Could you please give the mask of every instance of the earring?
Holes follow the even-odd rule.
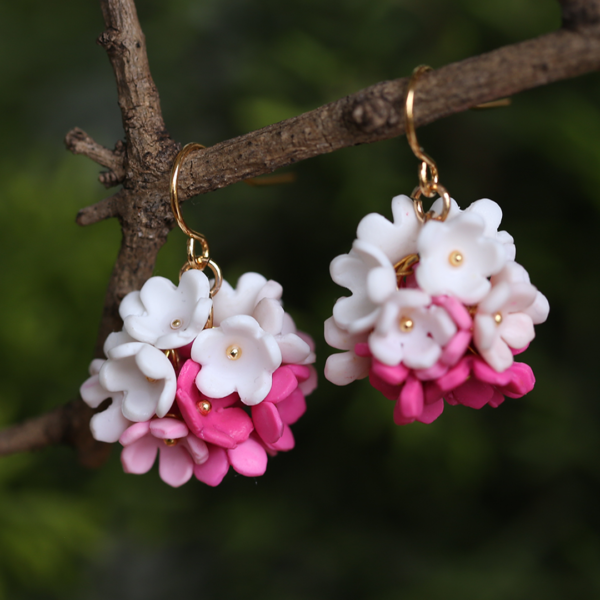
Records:
[[[262,475],[266,469],[268,457],[293,448],[295,443],[290,427],[306,410],[305,396],[316,388],[314,344],[309,336],[297,330],[292,317],[284,311],[281,301],[282,286],[256,273],[246,273],[240,277],[235,288],[222,279],[221,271],[210,256],[207,238],[186,226],[181,214],[178,197],[178,177],[182,163],[190,153],[205,148],[199,144],[187,144],[176,157],[171,174],[170,190],[172,211],[179,226],[187,236],[187,261],[182,268],[178,287],[164,277],[151,277],[140,290],[128,293],[119,308],[124,325],[122,331],[109,334],[104,347],[105,359],[92,360],[89,377],[80,389],[83,400],[94,409],[110,398],[109,407],[91,417],[90,428],[95,439],[109,443],[120,442],[123,447],[121,459],[125,472],[139,474],[149,472],[159,453],[159,476],[169,485],[179,487],[193,476],[212,487],[218,485],[231,467],[240,474],[251,477]],[[212,273],[212,282],[204,273],[207,266]],[[196,255],[196,242],[201,252]]]
[[[534,325],[545,321],[549,311],[548,301],[531,283],[527,271],[516,262],[514,239],[505,231],[498,231],[502,216],[501,208],[492,200],[480,199],[462,211],[440,182],[437,166],[417,143],[413,115],[415,86],[419,76],[431,68],[422,65],[414,71],[408,86],[405,109],[407,139],[415,156],[420,160],[419,183],[410,197],[400,195],[392,199],[393,223],[378,214],[369,214],[360,221],[351,251],[334,259],[330,268],[333,281],[351,292],[350,296],[338,299],[333,309],[333,316],[325,322],[325,338],[329,345],[346,352],[334,354],[326,361],[325,377],[334,384],[343,385],[368,376],[371,385],[395,402],[394,420],[399,426],[413,422],[431,423],[442,413],[445,402],[451,405],[461,404],[472,408],[497,407],[507,398],[518,398],[531,391],[536,380],[528,364],[514,361],[514,356],[523,352],[534,338]],[[421,197],[433,198],[439,196],[428,212],[424,212]]]

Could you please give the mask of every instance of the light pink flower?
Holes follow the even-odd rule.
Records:
[[[156,460],[157,452],[160,452],[159,461],[159,475],[164,482],[174,487],[179,487],[185,483],[191,478],[195,465],[200,465],[207,461],[209,456],[208,449],[205,442],[190,434],[186,425],[178,419],[168,417],[134,424],[123,433],[119,441],[124,447],[120,457],[125,473],[142,474],[148,472]]]

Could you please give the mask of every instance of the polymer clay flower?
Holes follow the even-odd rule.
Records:
[[[190,434],[186,425],[178,419],[168,417],[134,424],[123,433],[119,441],[124,447],[120,457],[125,473],[142,474],[148,472],[154,463],[159,451],[159,475],[164,482],[174,487],[179,487],[190,479],[194,471],[194,466],[203,464],[209,459],[209,452],[206,443]]]
[[[270,391],[266,398],[259,404],[252,407],[252,420],[257,433],[263,441],[269,444],[275,444],[283,436],[285,424],[279,409],[279,404],[290,397],[298,389],[298,381],[294,374],[293,370],[288,366],[284,366],[279,368],[274,372],[272,386]],[[302,411],[297,417],[301,417]],[[303,395],[299,392],[302,399]]]
[[[417,252],[417,237],[422,226],[416,216],[413,200],[404,194],[392,198],[393,223],[381,215],[376,213],[367,214],[360,222],[357,229],[357,238],[380,249],[394,265],[404,257]]]
[[[479,302],[487,293],[491,286],[488,277],[499,272],[506,263],[506,255],[503,245],[499,242],[484,236],[485,222],[480,215],[463,212],[455,218],[442,222],[430,220],[424,225],[418,240],[418,248],[420,259],[416,272],[416,279],[420,287],[431,295],[453,295],[467,305]]]
[[[123,392],[109,392],[100,383],[98,374],[101,368],[106,361],[102,359],[94,359],[90,366],[90,378],[83,383],[80,389],[80,394],[83,400],[92,408],[97,408],[105,400],[111,397],[112,401],[105,410],[94,415],[90,421],[90,429],[95,440],[110,443],[116,442],[124,431],[133,423],[125,418],[122,412]]]
[[[259,301],[252,314],[262,329],[273,336],[280,350],[283,363],[302,364],[308,364],[314,362],[315,356],[309,344],[298,333],[292,318],[285,312],[279,301],[271,298],[264,298]]]
[[[346,385],[358,379],[366,378],[369,373],[370,358],[359,356],[355,353],[354,349],[357,344],[367,342],[368,333],[351,334],[337,325],[332,316],[324,322],[324,332],[325,340],[331,347],[347,351],[330,355],[327,359],[324,372],[326,379],[337,385]]]
[[[99,371],[99,381],[108,392],[123,392],[122,411],[125,418],[135,422],[146,421],[156,414],[159,417],[164,417],[171,407],[175,399],[176,385],[176,375],[171,363],[162,351],[148,344],[137,342],[130,342],[116,346],[108,351],[108,359]]]
[[[365,332],[373,327],[382,303],[389,297],[397,287],[395,270],[392,264],[385,254],[377,247],[361,240],[355,240],[350,253],[338,256],[331,262],[330,271],[333,281],[339,285],[347,288],[352,292],[352,296],[339,298],[333,308],[333,316],[338,326],[352,334]]]
[[[436,363],[442,354],[442,346],[448,343],[457,330],[456,326],[446,311],[442,307],[431,305],[431,297],[422,291],[413,289],[402,289],[396,291],[383,306],[374,330],[369,337],[369,346],[373,355],[384,364],[392,366],[402,363],[412,369],[428,369]]]
[[[192,432],[199,438],[216,445],[228,448],[233,448],[248,438],[254,427],[251,419],[243,409],[233,406],[240,400],[236,393],[222,398],[210,398],[202,394],[194,384],[201,367],[192,360],[188,360],[183,366],[179,374],[177,382],[177,404],[186,423]]]
[[[267,395],[271,387],[272,374],[282,362],[282,356],[279,347],[273,336],[262,329],[255,319],[246,315],[236,315],[228,318],[221,322],[220,326],[202,331],[194,341],[191,352],[191,359],[203,366],[196,379],[197,388],[205,395],[212,398],[222,398],[234,392],[238,393],[243,403],[253,405],[262,401]]]
[[[532,318],[524,312],[536,299],[537,289],[527,282],[511,283],[504,281],[493,286],[489,294],[479,303],[474,320],[474,326],[473,337],[476,348],[489,365],[499,372],[503,371],[513,364],[513,354],[512,349],[519,350],[525,348],[535,336]]]
[[[233,449],[226,449],[219,446],[208,445],[209,453],[208,460],[202,464],[194,465],[194,474],[197,479],[213,487],[220,483],[228,471],[230,466],[239,474],[249,477],[262,476],[266,470],[268,457],[263,445],[252,436]]]
[[[502,219],[502,211],[499,205],[490,199],[484,198],[474,202],[463,211],[459,208],[457,203],[452,198],[450,211],[446,220],[451,220],[463,213],[468,213],[477,214],[483,218],[485,226],[483,233],[485,237],[496,240],[503,245],[507,260],[514,260],[516,252],[516,248],[514,243],[514,239],[507,231],[497,231]],[[442,199],[440,198],[433,203],[432,210],[438,214],[440,214],[442,207]]]
[[[530,278],[528,273],[523,266],[513,261],[509,261],[499,273],[491,278],[492,286],[502,282],[512,283],[530,283]],[[537,289],[535,299],[532,304],[524,309],[523,312],[531,317],[533,324],[536,325],[545,322],[549,314],[549,303],[546,297]]]
[[[131,292],[122,301],[119,311],[124,323],[124,328],[135,340],[153,345],[160,349],[180,348],[192,342],[205,325],[210,313],[212,301],[209,297],[210,285],[205,273],[195,269],[189,269],[182,276],[178,287],[164,277],[152,277],[144,285],[140,291]]]
[[[215,296],[213,304],[214,312],[214,326],[218,326],[223,320],[236,315],[251,315],[260,301],[264,298],[269,298],[280,301],[282,293],[282,288],[280,284],[272,280],[268,280],[258,273],[249,272],[244,274],[239,278],[235,290],[227,281],[223,281],[221,288]]]

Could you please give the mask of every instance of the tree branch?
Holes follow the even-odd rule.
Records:
[[[81,154],[86,156],[95,162],[111,170],[107,173],[101,173],[98,180],[106,187],[112,187],[122,182],[125,177],[124,157],[125,153],[125,147],[122,141],[117,141],[114,151],[108,149],[94,141],[88,134],[79,128],[75,128],[66,135],[64,142],[68,150],[75,154]]]
[[[180,198],[185,199],[225,187],[244,179],[261,175],[287,165],[346,147],[388,139],[404,133],[404,100],[408,78],[379,83],[347,97],[298,116],[210,147],[190,157],[183,168],[180,180]],[[495,51],[449,65],[423,75],[418,85],[415,106],[415,125],[421,126],[480,104],[554,82],[600,69],[600,23],[595,20],[576,30],[560,30],[533,40],[501,48]],[[569,3],[568,15],[582,15],[573,5],[581,2]],[[584,3],[588,15],[595,16],[588,3]],[[599,2],[592,2],[596,9]]]
[[[179,147],[166,132],[157,91],[150,73],[143,34],[139,24],[133,0],[100,0],[107,29],[98,41],[107,51],[115,74],[126,142],[111,151],[99,145],[79,129],[67,135],[67,145],[72,152],[84,154],[111,170],[104,183],[122,182],[124,188],[115,195],[80,211],[76,221],[84,226],[112,216],[118,217],[122,225],[123,241],[108,287],[95,355],[99,357],[107,334],[122,327],[118,312],[119,301],[129,292],[139,288],[151,276],[156,256],[173,224],[168,197],[169,171]],[[379,83],[357,93],[299,116],[221,143],[200,152],[187,161],[180,178],[182,199],[230,185],[241,180],[271,172],[280,167],[349,146],[392,138],[404,132],[404,100],[407,78]],[[562,6],[563,26],[559,31],[456,63],[425,74],[418,83],[415,120],[419,126],[483,103],[556,81],[600,69],[600,0],[559,0]],[[92,439],[89,430],[90,409],[79,399],[46,414],[0,432],[0,454],[36,449],[52,444],[67,443],[74,446],[85,464],[98,465],[109,447]]]

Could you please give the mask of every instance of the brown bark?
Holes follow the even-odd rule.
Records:
[[[114,70],[126,142],[118,143],[113,151],[99,145],[81,130],[75,129],[67,135],[66,144],[72,152],[85,155],[110,170],[99,178],[108,187],[121,183],[123,187],[118,193],[93,206],[82,209],[76,218],[79,224],[88,225],[109,217],[118,217],[124,234],[121,247],[107,290],[103,315],[96,346],[96,356],[101,356],[102,344],[109,333],[122,327],[118,312],[119,301],[129,292],[140,287],[151,276],[156,256],[173,224],[168,198],[169,169],[180,146],[168,136],[161,113],[159,96],[150,73],[144,39],[133,0],[101,0],[106,29],[98,41],[106,50]],[[185,199],[221,188],[245,179],[271,172],[280,167],[349,146],[387,139],[404,133],[404,98],[407,82],[405,78],[380,83],[304,114],[216,145],[191,156],[183,168],[180,180],[180,198]],[[418,84],[415,120],[418,126],[496,99],[549,83],[600,69],[600,0],[561,0],[564,27],[556,32],[449,65],[423,75]],[[90,437],[88,424],[92,411],[79,399],[51,412],[0,432],[0,455],[41,448],[50,444],[67,443],[77,448],[82,463],[92,466],[100,464],[106,455],[107,445],[96,442]]]

